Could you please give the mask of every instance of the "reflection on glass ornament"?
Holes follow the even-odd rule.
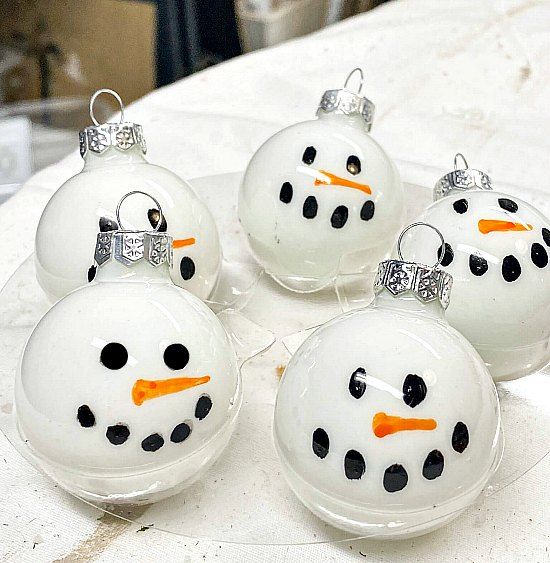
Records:
[[[457,516],[474,501],[496,470],[502,455],[499,404],[493,381],[481,358],[467,340],[446,322],[444,315],[451,293],[452,277],[441,269],[405,261],[401,258],[380,263],[375,284],[376,300],[366,308],[341,315],[322,326],[306,339],[287,365],[277,396],[274,424],[275,442],[285,476],[299,499],[320,518],[355,535],[395,539],[423,534],[443,525]]]
[[[163,218],[161,207],[154,201],[160,215],[156,231],[122,230],[118,209],[115,217],[118,228],[98,234],[95,250],[97,273],[93,282],[74,291],[54,305],[37,324],[24,349],[16,381],[15,398],[19,431],[36,463],[65,489],[90,501],[104,503],[149,503],[174,494],[197,480],[222,452],[233,430],[241,401],[240,377],[234,352],[227,334],[217,317],[199,298],[171,283],[169,272],[173,251],[173,239],[159,228]],[[76,233],[59,233],[62,242]],[[68,241],[66,255],[70,257],[72,241]]]
[[[40,219],[35,240],[35,256],[38,281],[52,302],[93,279],[96,271],[90,261],[90,250],[93,246],[97,232],[110,232],[118,228],[113,212],[117,203],[125,193],[134,190],[153,196],[162,205],[164,218],[158,230],[173,236],[173,262],[170,273],[174,283],[203,299],[207,298],[215,285],[220,270],[221,254],[219,239],[214,219],[189,184],[167,169],[151,164],[145,160],[146,145],[141,125],[124,121],[124,109],[119,96],[111,90],[104,89],[96,92],[90,100],[90,115],[94,124],[80,132],[80,153],[84,160],[83,170],[71,178],[58,189],[48,203]],[[135,200],[131,214],[125,217],[127,223],[137,230],[156,228],[159,220],[159,210],[144,197]],[[110,93],[118,100],[121,110],[120,123],[98,124],[93,112],[93,105],[98,95],[105,92]],[[69,231],[75,233],[69,240],[59,234]]]
[[[425,261],[437,250],[442,259],[442,265],[454,278],[453,295],[447,314],[448,322],[458,330],[472,343],[486,363],[495,380],[509,380],[532,373],[545,366],[550,360],[550,220],[530,204],[516,197],[491,189],[491,180],[484,172],[469,168],[463,156],[459,153],[455,158],[455,170],[442,177],[434,188],[434,201],[418,219],[437,227],[444,235],[446,242],[444,247],[427,233],[404,237],[403,248],[415,261]],[[464,160],[464,168],[457,168],[457,158]]]
[[[245,172],[239,196],[239,217],[248,238],[251,249],[257,260],[274,279],[289,289],[302,292],[316,291],[330,283],[337,274],[373,271],[381,259],[387,257],[404,220],[404,199],[403,188],[395,165],[380,146],[368,133],[373,122],[374,104],[362,95],[363,75],[361,69],[355,69],[348,77],[343,89],[325,91],[317,112],[317,119],[295,124],[282,130],[266,141],[253,156]],[[360,71],[361,83],[357,94],[346,87],[354,71]]]

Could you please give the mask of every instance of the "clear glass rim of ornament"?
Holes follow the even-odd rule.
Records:
[[[88,501],[74,495],[85,503],[128,521],[184,537],[222,543],[264,545],[300,545],[345,542],[355,539],[379,537],[379,532],[353,534],[335,529],[313,516],[296,498],[280,474],[278,462],[266,463],[261,459],[253,462],[255,447],[269,439],[270,450],[275,451],[271,431],[273,405],[259,402],[246,416],[249,428],[257,428],[251,435],[239,432],[239,426],[227,449],[233,459],[229,464],[225,453],[199,482],[171,498],[146,507],[112,506]],[[1,395],[0,428],[19,453],[38,470],[44,473],[18,435],[12,403],[13,381],[19,355],[34,324],[49,306],[35,279],[33,269],[33,261],[30,257],[16,272],[0,293],[0,301],[2,346],[0,380]],[[549,428],[549,424],[541,421],[541,417],[550,420],[550,413],[541,400],[548,392],[549,378],[540,375],[502,385],[505,395],[502,399],[504,430],[515,421],[533,422],[514,434],[511,449],[509,440],[499,470],[483,489],[483,496],[491,497],[502,491],[542,460],[549,453],[539,445],[535,447],[537,440],[532,440],[531,456],[526,456],[523,445],[536,428]],[[216,531],[213,525],[205,523],[204,515],[216,512],[222,515],[225,522],[231,515],[233,528]],[[251,522],[263,518],[266,513],[277,519],[277,529],[263,525],[249,533]],[[240,510],[236,514],[234,505],[229,513],[225,508],[227,497],[239,497]],[[233,311],[223,311],[220,315],[227,315],[247,322],[246,317]],[[185,509],[186,504],[196,506],[197,513]],[[415,528],[431,522],[428,517],[425,522],[416,522]],[[462,509],[450,511],[447,517],[460,513]],[[257,354],[265,348],[256,345]],[[226,485],[218,486],[225,479],[230,482]],[[407,526],[399,532],[407,534]],[[14,291],[21,297],[14,300]]]

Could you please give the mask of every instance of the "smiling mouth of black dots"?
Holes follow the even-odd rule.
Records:
[[[330,224],[335,229],[342,229],[348,223],[349,215],[349,210],[347,206],[343,205],[339,205],[333,211],[330,218]],[[310,195],[304,199],[302,206],[302,214],[305,219],[311,220],[316,218],[318,214],[320,205],[316,196]],[[280,190],[279,199],[283,204],[290,205],[294,197],[294,189],[290,182],[284,182]],[[368,200],[363,203],[359,215],[361,220],[367,222],[373,218],[375,211],[375,204],[373,200]]]
[[[130,428],[128,424],[121,422],[117,422],[116,424],[108,426],[105,433],[107,440],[114,446],[119,446],[128,442],[131,436]],[[171,431],[169,438],[170,442],[177,444],[184,442],[191,435],[193,428],[193,421],[188,419],[175,425]],[[155,452],[162,448],[165,443],[165,439],[161,433],[154,432],[147,436],[141,440],[141,447],[144,452]],[[198,398],[195,406],[194,417],[197,423],[205,419],[211,411],[213,404],[211,399],[208,395],[204,394]],[[88,405],[81,405],[77,410],[77,420],[82,428],[94,428],[97,424],[96,417],[91,409]]]
[[[522,266],[519,260],[515,256],[510,254],[503,258],[500,267],[500,273],[506,282],[511,283],[519,279],[522,273]],[[546,268],[550,261],[549,255],[544,245],[539,242],[532,242],[530,249],[530,258],[534,266],[540,269]],[[490,268],[488,260],[479,254],[469,254],[468,261],[468,267],[471,273],[477,277],[482,277],[488,272]],[[443,267],[449,266],[455,259],[455,254],[451,244],[445,242],[445,246],[441,245],[438,249],[438,257],[441,261]],[[546,246],[550,247],[550,234],[545,236],[545,231],[550,233],[548,230],[543,228],[543,240]]]
[[[358,450],[350,449],[345,453],[342,463],[343,473],[349,481],[360,481],[368,471],[368,464],[364,457]],[[403,490],[407,486],[409,478],[408,472],[401,463],[394,463],[387,467],[380,477],[384,488],[389,493],[394,493]],[[432,482],[443,474],[445,463],[444,454],[436,448],[426,454],[421,470],[423,478]],[[318,427],[312,432],[312,450],[314,455],[322,461],[330,455],[330,438],[325,429]],[[462,454],[469,445],[469,434],[467,426],[460,420],[455,426],[450,440],[452,449],[455,454]]]

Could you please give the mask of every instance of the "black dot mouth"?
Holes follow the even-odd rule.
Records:
[[[153,453],[158,451],[164,447],[168,440],[173,444],[178,445],[187,441],[193,433],[195,428],[195,424],[190,418],[175,424],[170,430],[167,439],[162,432],[153,432],[140,440],[140,447],[144,452]],[[130,441],[133,436],[129,425],[125,422],[117,422],[108,426],[105,432],[106,439],[114,446],[120,447]],[[91,429],[97,425],[97,421],[96,416],[92,410],[86,403],[77,407],[75,421],[84,429]],[[211,413],[214,406],[212,399],[209,395],[203,394],[196,401],[194,412],[194,417],[198,425]]]

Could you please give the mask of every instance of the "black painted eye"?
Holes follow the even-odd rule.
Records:
[[[328,435],[325,430],[321,428],[317,428],[313,433],[312,440],[312,448],[315,455],[322,459],[323,459],[328,455],[329,451],[329,439]]]
[[[452,447],[456,452],[461,453],[466,449],[469,443],[469,432],[467,426],[463,422],[459,421],[455,426],[452,436]]]
[[[439,247],[438,252],[438,259],[441,260],[441,264],[442,266],[446,266],[450,265],[454,258],[454,253],[452,248],[449,243],[445,243],[445,249],[444,254],[442,260],[441,257],[443,250],[442,245]]]
[[[302,157],[302,160],[305,164],[310,165],[314,162],[317,153],[316,149],[312,146],[308,146],[305,150]]]
[[[403,385],[403,399],[405,403],[412,408],[416,407],[419,404],[425,399],[427,392],[427,387],[422,377],[415,374],[408,374],[405,379]]]
[[[513,282],[517,280],[521,274],[521,266],[517,258],[512,255],[508,255],[503,259],[502,266],[502,274],[505,281],[509,282]]]
[[[539,243],[534,242],[531,247],[531,258],[533,262],[536,266],[540,268],[544,268],[548,263],[549,259],[548,258],[548,254],[545,248]]]
[[[517,203],[510,199],[506,198],[499,198],[498,201],[500,207],[505,210],[512,213],[516,213],[518,211],[518,207]]]
[[[341,205],[336,208],[333,213],[331,217],[331,224],[333,228],[338,229],[342,228],[346,224],[348,217],[348,207]]]
[[[87,428],[94,426],[96,422],[95,420],[95,416],[88,405],[82,405],[78,408],[77,415],[77,419],[82,427]]]
[[[375,205],[373,201],[369,200],[367,200],[363,205],[361,209],[360,216],[361,219],[365,221],[369,221],[373,216],[375,212]]]
[[[119,343],[113,342],[106,345],[102,350],[100,356],[100,362],[109,369],[114,370],[121,369],[127,363],[128,357],[128,353],[125,347]]]
[[[87,275],[88,282],[90,282],[94,279],[97,272],[97,267],[94,265],[92,265],[89,269]]]
[[[361,171],[361,163],[358,157],[354,155],[350,155],[347,160],[346,168],[350,174],[355,175],[359,174]]]
[[[148,219],[153,229],[156,229],[160,217],[160,213],[158,209],[148,209]],[[157,232],[167,232],[167,224],[165,218],[163,214],[161,225]]]
[[[208,395],[202,395],[198,400],[196,404],[195,411],[195,417],[199,420],[203,420],[209,413],[212,407],[212,401]]]
[[[487,272],[488,268],[488,263],[486,259],[480,256],[472,254],[469,258],[469,268],[473,275],[477,276],[481,276]]]
[[[192,425],[190,421],[182,423],[175,426],[170,435],[170,440],[174,443],[180,443],[186,440],[191,433]]]
[[[165,350],[163,357],[165,363],[170,369],[175,370],[181,370],[188,364],[189,360],[189,352],[187,348],[181,344],[178,343],[169,345]]]
[[[360,479],[365,472],[366,467],[364,459],[362,455],[358,451],[354,450],[349,450],[346,454],[344,460],[344,469],[346,477],[351,480]]]
[[[153,433],[147,437],[141,442],[141,446],[144,451],[150,452],[154,452],[161,448],[164,444],[164,440],[162,436],[157,433]]]
[[[422,472],[424,477],[429,480],[432,480],[438,477],[442,474],[444,467],[444,458],[442,453],[438,450],[434,450],[429,453],[424,462]]]
[[[106,436],[110,443],[114,445],[120,445],[124,443],[128,438],[130,434],[130,431],[127,425],[120,423],[115,425],[107,427]]]
[[[467,212],[468,208],[468,201],[465,199],[459,199],[453,203],[453,207],[456,212],[460,214],[463,214]]]
[[[349,383],[349,392],[356,400],[362,397],[366,390],[366,372],[363,367],[358,367],[355,371],[351,376]]]
[[[279,197],[280,201],[286,204],[290,203],[292,199],[293,195],[293,188],[290,182],[284,182],[281,187]]]
[[[542,228],[542,236],[544,241],[546,245],[550,247],[550,230],[546,228]]]
[[[317,214],[318,208],[318,204],[316,198],[313,196],[308,196],[305,200],[303,206],[303,214],[304,218],[311,219],[315,218]]]
[[[99,220],[99,226],[100,232],[107,232],[117,230],[119,228],[117,223],[116,220],[108,218],[109,217],[101,217]]]
[[[394,464],[386,469],[384,474],[383,483],[384,488],[388,492],[396,492],[401,490],[407,485],[408,481],[408,475],[405,469],[402,465],[398,464]]]
[[[196,269],[194,261],[189,257],[183,257],[180,262],[180,273],[184,281],[188,281],[194,276]]]

